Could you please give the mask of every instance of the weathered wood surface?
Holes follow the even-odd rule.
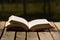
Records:
[[[5,22],[0,22],[0,40],[60,40],[60,22],[55,22],[53,23],[52,21],[51,25],[55,28],[53,29],[49,29],[42,32],[20,32],[10,31],[6,31],[6,30],[5,26],[4,28]]]
[[[59,31],[60,29],[60,22],[54,22],[54,23],[56,26]]]
[[[26,36],[26,32],[17,32],[16,35],[16,40],[25,40]]]
[[[27,40],[39,40],[38,37],[37,32],[27,32]]]
[[[4,27],[6,22],[4,21],[0,21],[0,39],[3,33],[4,29]]]
[[[39,32],[39,36],[41,40],[53,40],[53,38],[52,38],[50,33],[48,32]]]
[[[1,40],[14,40],[14,38],[15,32],[11,32],[10,30],[10,32],[6,31],[6,27],[2,36]]]
[[[51,23],[55,29],[50,29],[51,37],[52,35],[53,40],[60,40],[60,34],[58,29],[57,28],[60,24],[56,22],[52,23]]]

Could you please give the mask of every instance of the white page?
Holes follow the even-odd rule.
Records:
[[[29,28],[31,28],[33,26],[40,24],[49,24],[49,22],[45,19],[35,19],[37,20],[33,20],[29,22]]]
[[[23,18],[12,15],[13,16],[10,16],[8,21],[6,22],[6,26],[10,24],[9,21],[13,20],[18,22],[25,23],[23,24],[28,25],[28,22]]]
[[[48,24],[49,22],[45,19],[39,19],[33,20],[29,22],[26,22],[28,21],[23,18],[12,15],[13,16],[10,16],[8,21],[7,21],[5,26],[11,25],[10,24],[11,19],[12,20],[23,23],[26,25],[28,25],[26,26],[30,28],[29,29],[33,26],[40,24]]]

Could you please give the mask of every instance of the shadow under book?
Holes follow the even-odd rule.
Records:
[[[50,22],[49,22],[45,19],[39,19],[33,20],[29,22],[25,19],[21,17],[19,17],[12,15],[11,17],[10,15],[8,22],[7,20],[5,27],[6,25],[8,32],[9,30],[14,31],[35,31],[44,30],[48,29],[53,28],[50,24]]]

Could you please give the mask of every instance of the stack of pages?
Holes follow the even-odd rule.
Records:
[[[19,17],[12,15],[11,17],[10,15],[8,22],[7,20],[5,27],[6,25],[7,29],[12,30],[10,29],[15,30],[26,31],[30,31],[28,30],[32,31],[36,31],[45,29],[49,29],[53,27],[49,24],[51,23],[49,22],[45,19],[39,19],[33,20],[29,22],[25,19],[21,17]]]

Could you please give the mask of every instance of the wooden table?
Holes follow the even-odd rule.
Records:
[[[54,29],[50,29],[46,30],[43,32],[44,31],[40,32],[20,32],[10,31],[6,31],[7,28],[4,27],[5,23],[4,21],[0,21],[0,40],[60,40],[60,30],[59,32],[60,28],[60,22],[54,22],[52,23],[53,27],[56,27]]]

